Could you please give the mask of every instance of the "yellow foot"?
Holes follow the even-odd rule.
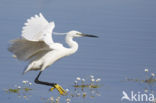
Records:
[[[52,90],[56,88],[61,95],[65,95],[67,92],[58,84],[57,83],[54,87],[50,88],[50,91],[54,91]]]

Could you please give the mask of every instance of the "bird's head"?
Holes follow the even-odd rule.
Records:
[[[98,36],[87,34],[82,33],[78,31],[73,30],[71,31],[70,31],[66,34],[70,37],[93,37],[97,38]]]

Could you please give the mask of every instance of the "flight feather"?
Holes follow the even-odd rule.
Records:
[[[26,39],[26,40],[33,41],[44,41],[46,43],[53,43],[52,36],[52,32],[55,26],[54,22],[48,22],[45,18],[40,12],[39,15],[36,15],[28,19],[23,28],[22,33],[22,37]]]

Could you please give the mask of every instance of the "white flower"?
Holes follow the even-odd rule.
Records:
[[[148,93],[148,89],[145,89],[144,92],[147,93]]]
[[[155,74],[155,73],[151,73],[151,74],[154,78]]]
[[[26,83],[29,83],[28,79],[27,81],[26,79]]]
[[[25,80],[22,81],[23,84],[26,84],[30,81]]]
[[[22,87],[20,86],[16,87],[19,89]]]
[[[147,68],[143,71],[148,72],[149,70]]]
[[[50,101],[54,101],[54,98],[52,96],[48,99],[50,99]]]
[[[92,75],[90,75],[90,78],[93,79],[95,77]]]
[[[82,78],[82,82],[85,82],[85,80],[86,79]]]
[[[71,101],[71,99],[67,98],[66,101],[68,103],[72,102]]]
[[[30,83],[29,81],[29,85],[32,85],[31,81]]]
[[[75,80],[74,83],[77,84],[79,82]]]
[[[16,55],[12,55],[13,58],[17,58]]]
[[[21,82],[24,84],[26,84],[26,81],[24,80]]]
[[[57,97],[56,99],[56,103],[59,103],[60,99],[60,97]]]
[[[101,81],[101,79],[99,78],[97,78],[96,81],[97,82]]]
[[[96,80],[92,78],[91,81],[94,82]]]
[[[69,89],[65,89],[67,93],[68,91],[69,93]]]
[[[79,77],[76,78],[77,80],[81,80],[81,78]]]

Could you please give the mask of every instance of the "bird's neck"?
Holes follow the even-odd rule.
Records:
[[[66,38],[66,42],[69,46],[70,48],[69,49],[71,53],[71,54],[76,52],[78,49],[78,43],[73,40],[73,37],[67,35]]]

